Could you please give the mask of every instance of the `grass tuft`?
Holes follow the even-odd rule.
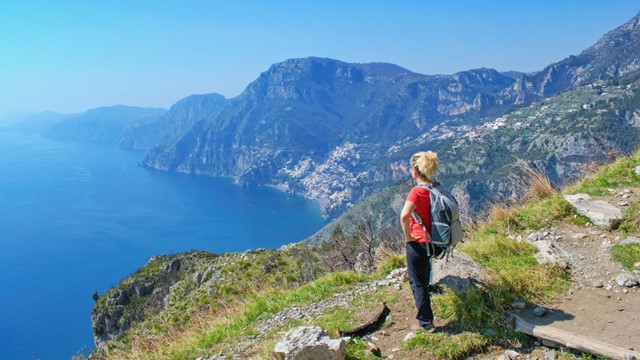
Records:
[[[468,356],[481,351],[489,344],[490,340],[489,338],[480,334],[471,332],[463,332],[459,334],[436,333],[430,334],[419,333],[412,339],[405,342],[404,347],[408,350],[412,350],[416,351],[422,355],[434,355],[439,358],[444,359],[449,359],[454,360],[467,358]]]
[[[640,234],[640,203],[634,203],[626,209],[625,214],[625,218],[618,227],[623,233],[628,234]]]
[[[384,277],[390,274],[394,270],[399,268],[406,267],[406,256],[404,255],[392,254],[383,259],[379,265],[375,275],[379,277]]]
[[[546,174],[542,171],[528,167],[529,186],[523,197],[523,201],[535,201],[549,198],[557,192],[555,188]]]
[[[640,177],[635,173],[634,168],[640,164],[640,151],[636,151],[632,156],[619,159],[613,163],[603,167],[599,172],[582,180],[575,185],[567,189],[566,192],[571,194],[584,193],[591,195],[610,195],[609,189],[630,186],[640,186]]]
[[[611,248],[611,253],[615,261],[619,262],[626,268],[630,270],[636,269],[640,270],[640,244],[636,244],[622,245],[616,245]]]

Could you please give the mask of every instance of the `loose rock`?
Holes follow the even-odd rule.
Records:
[[[620,245],[628,245],[636,243],[640,243],[640,238],[633,236],[629,236],[620,242]]]
[[[415,332],[412,331],[408,333],[407,334],[404,339],[405,343],[406,342],[414,338],[415,338],[416,335]]]
[[[505,355],[508,359],[513,360],[517,360],[521,359],[519,353],[513,350],[506,350],[505,353]]]
[[[433,273],[432,284],[437,285],[445,285],[456,291],[461,292],[475,284],[486,283],[489,281],[489,277],[483,269],[466,255],[461,253],[456,253],[447,260],[444,259],[433,262]]]
[[[556,263],[565,268],[569,266],[570,253],[565,250],[561,247],[555,243],[547,240],[540,240],[533,243],[538,249],[534,256],[540,264]]]
[[[557,360],[557,357],[555,351],[549,351],[545,352],[545,360]]]
[[[617,276],[615,280],[618,285],[622,287],[632,287],[638,285],[638,281],[635,277],[631,275],[626,273],[622,273]]]
[[[623,218],[623,215],[620,209],[604,201],[593,200],[588,194],[576,194],[574,195],[564,195],[564,197],[576,210],[580,214],[587,217],[596,225],[602,228],[611,229],[615,228]]]
[[[275,356],[280,359],[289,360],[318,359],[345,359],[347,338],[331,339],[322,328],[315,326],[301,326],[290,330],[281,341],[277,343],[273,351]]]
[[[541,239],[541,235],[536,232],[532,232],[532,233],[528,235],[526,239],[530,242],[535,242]]]

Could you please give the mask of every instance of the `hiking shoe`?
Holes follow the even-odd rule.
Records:
[[[432,333],[436,331],[436,328],[433,322],[431,322],[421,325],[421,331],[423,331],[427,333]]]
[[[436,329],[432,321],[423,325],[415,324],[411,326],[411,330],[418,332],[422,332],[431,333],[435,332]]]

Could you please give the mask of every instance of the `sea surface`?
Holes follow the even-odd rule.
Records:
[[[119,150],[116,145],[47,140],[39,136],[0,131],[0,359],[68,359],[79,351],[86,352],[94,348],[90,320],[94,292],[103,293],[149,260],[151,256],[199,249],[218,253],[258,248],[274,248],[304,239],[324,225],[319,207],[315,202],[265,187],[241,188],[224,179],[164,173],[142,168],[137,165],[145,153]]]

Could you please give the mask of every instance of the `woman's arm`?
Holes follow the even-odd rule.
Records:
[[[406,200],[400,215],[400,221],[405,240],[405,242],[409,242],[416,241],[420,239],[420,237],[415,237],[411,234],[410,227],[410,221],[411,213],[415,210],[416,206],[413,202]]]

